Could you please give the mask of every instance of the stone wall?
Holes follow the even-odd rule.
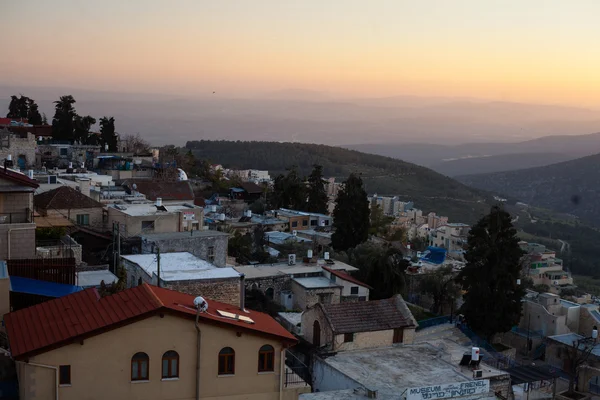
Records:
[[[176,252],[188,252],[206,261],[210,261],[208,257],[209,251],[209,247],[214,247],[214,260],[210,262],[219,267],[225,267],[228,247],[228,236],[224,235],[212,236],[194,236],[191,233],[189,237],[179,237],[171,239],[153,239],[151,238],[142,244],[142,253],[148,253],[155,252],[151,249],[158,244],[163,253]]]
[[[331,294],[331,304],[337,304],[341,302],[341,287],[336,287],[313,289],[307,289],[292,280],[291,288],[293,293],[294,299],[293,299],[295,309],[304,310],[320,302],[320,295],[324,295]]]
[[[207,299],[229,304],[236,306],[240,306],[240,278],[228,278],[226,279],[213,279],[182,281],[175,281],[165,282],[160,286],[195,296],[201,296]]]
[[[254,278],[250,278],[246,277],[245,282],[246,290],[258,290],[266,295],[268,289],[273,289],[273,299],[276,303],[280,304],[281,294],[282,291],[287,291],[291,290],[291,277],[288,275],[278,275],[280,276],[268,277]]]
[[[33,166],[36,160],[35,156],[36,144],[35,136],[31,133],[27,133],[26,137],[19,137],[21,136],[4,131],[0,131],[0,160],[3,161],[10,153],[14,164],[14,168],[18,169],[19,165],[18,161],[20,156],[25,159],[25,164],[27,168]]]
[[[385,331],[361,332],[353,333],[353,340],[349,342],[345,342],[345,335],[343,334],[335,335],[332,351],[347,351],[392,346],[393,342],[394,330],[383,330]]]
[[[314,344],[314,339],[313,335],[314,331],[314,325],[315,321],[319,321],[320,331],[320,342],[321,346],[327,345],[329,349],[332,349],[333,343],[333,333],[325,316],[320,306],[316,306],[307,310],[302,314],[301,321],[301,327],[304,339],[310,343]]]

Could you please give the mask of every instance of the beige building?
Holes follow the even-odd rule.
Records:
[[[61,187],[36,195],[34,198],[35,209],[40,215],[50,217],[61,217],[69,220],[76,225],[85,226],[89,226],[95,228],[102,228],[104,224],[103,221],[103,204],[96,201],[69,186],[61,186]]]
[[[332,352],[384,347],[398,343],[409,344],[413,343],[417,323],[401,296],[397,295],[389,299],[354,303],[348,302],[337,304],[318,304],[303,313],[301,326],[304,338],[317,347],[323,347]]]
[[[144,284],[117,294],[100,298],[96,289],[89,289],[6,315],[5,319],[12,357],[16,361],[21,399],[57,399],[66,400],[105,399],[175,399],[288,400],[297,399],[299,393],[311,391],[305,384],[286,384],[289,371],[283,362],[287,349],[297,340],[268,315],[206,300],[198,312],[193,296]]]
[[[33,194],[38,185],[35,181],[23,174],[7,168],[0,168],[0,260],[20,258],[33,258],[35,254],[35,224],[33,220]]]
[[[109,205],[107,208],[107,222],[109,227],[114,223],[118,223],[122,234],[127,237],[131,237],[145,234],[179,232],[203,229],[203,208],[188,203],[163,205],[159,199],[156,203],[145,204]]]
[[[341,294],[341,301],[369,301],[369,292],[372,288],[368,285],[364,283],[342,270],[336,270],[323,266],[323,275],[332,282],[342,287]]]

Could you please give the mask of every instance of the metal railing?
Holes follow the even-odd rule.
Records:
[[[288,350],[286,350],[285,363],[284,387],[295,386],[309,386],[310,379],[310,373],[309,369],[298,357]]]
[[[444,316],[431,318],[419,321],[418,322],[418,327],[415,329],[418,331],[425,328],[451,323],[452,321],[451,316],[447,315],[449,316]]]

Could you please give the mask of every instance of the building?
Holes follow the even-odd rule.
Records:
[[[129,195],[133,195],[137,193],[142,193],[148,200],[155,201],[160,198],[164,205],[172,204],[178,204],[185,202],[193,204],[195,197],[192,186],[189,181],[172,181],[145,179],[129,179],[122,182],[123,187]]]
[[[43,216],[47,216],[64,217],[78,225],[96,228],[102,228],[104,224],[103,204],[99,203],[83,193],[68,186],[63,186],[34,196],[35,210]],[[89,192],[89,185],[87,191]]]
[[[0,168],[0,259],[5,260],[19,258],[33,258],[35,254],[35,228],[33,206],[34,191],[39,186],[36,182],[25,175],[9,168]]]
[[[427,216],[427,221],[425,221],[431,229],[436,229],[441,226],[446,225],[448,222],[448,217],[443,216],[439,216],[434,212],[430,212]]]
[[[158,254],[147,254],[125,255],[121,256],[122,264],[127,273],[127,287],[134,287],[144,283],[157,285],[193,295],[202,294],[213,299],[230,304],[240,304],[241,275],[231,267],[220,268],[189,253],[185,252],[160,253],[160,266]]]
[[[313,306],[318,303],[325,304],[336,304],[341,302],[342,290],[342,286],[327,278],[320,274],[316,276],[309,276],[299,277],[295,273],[291,281],[291,291],[293,298],[293,308],[297,310],[305,310]],[[310,272],[305,274],[310,274]]]
[[[333,224],[333,220],[332,217],[324,214],[291,210],[282,208],[269,213],[276,218],[287,220],[288,224],[288,228],[290,232],[301,230],[313,229],[317,228],[330,229]]]
[[[7,314],[5,318],[11,356],[16,362],[21,399],[58,398],[63,400],[91,398],[130,399],[207,399],[292,400],[310,387],[286,384],[287,368],[284,364],[286,349],[295,344],[296,339],[268,315],[203,298],[202,308],[195,307],[195,296],[144,284],[111,296],[100,297],[96,288],[89,289],[24,310]],[[33,319],[39,323],[30,324]]]
[[[545,337],[559,335],[572,332],[578,332],[581,310],[581,305],[562,299],[558,295],[550,293],[538,293],[529,291],[523,302],[522,316],[518,327],[524,332],[528,331],[535,334]]]
[[[25,132],[20,134],[11,132],[7,129],[0,128],[0,159],[4,160],[9,157],[14,158],[15,166],[20,169],[24,170],[34,165],[36,161],[36,144],[35,135]]]
[[[397,196],[389,197],[391,196],[379,196],[375,193],[370,199],[370,207],[376,206],[380,207],[384,215],[391,216],[396,216],[401,214],[412,208],[414,204],[413,202],[406,202],[400,201]]]
[[[446,223],[446,224],[438,227],[430,231],[431,246],[447,249],[448,254],[460,259],[463,257],[465,247],[467,243],[468,233],[470,230],[470,226],[462,223]]]
[[[106,268],[101,269],[85,270],[80,270],[76,271],[76,284],[81,287],[85,289],[90,288],[100,288],[103,281],[105,285],[110,285],[118,281],[118,277],[108,270],[106,265]]]
[[[389,299],[354,303],[325,304],[319,303],[302,314],[302,330],[304,338],[315,346],[332,352],[390,346],[397,343],[412,344],[417,323],[401,296],[397,295]]]
[[[109,205],[107,208],[107,226],[118,223],[122,235],[130,237],[153,233],[165,233],[198,230],[203,230],[203,208],[188,203],[163,205],[159,198],[155,204],[145,204]]]
[[[335,270],[325,266],[323,267],[324,276],[332,282],[342,286],[341,297],[341,301],[369,301],[369,291],[373,288],[355,278],[343,270]]]
[[[56,167],[61,168],[67,168],[70,164],[79,167],[93,168],[94,159],[100,154],[100,145],[62,144],[55,144],[37,143],[37,150],[40,156],[38,167],[52,168]]]
[[[546,249],[546,247],[540,244],[521,241],[519,244],[522,250],[527,253],[523,259],[527,275],[532,279],[534,285],[547,285],[552,293],[560,293],[561,289],[570,288],[574,288],[573,279],[570,272],[563,269],[563,263],[562,259],[556,257],[556,252]]]
[[[187,252],[218,267],[226,267],[229,234],[224,232],[209,230],[195,230],[188,232],[178,232],[164,233],[144,234],[140,235],[142,240],[141,253],[155,253],[158,247],[163,253]]]
[[[264,191],[264,188],[252,182],[242,182],[239,186],[235,187],[230,190],[230,195],[231,199],[236,200],[242,200],[248,203],[250,203],[260,199],[263,195]]]

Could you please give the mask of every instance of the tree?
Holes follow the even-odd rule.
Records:
[[[333,216],[335,227],[335,231],[332,235],[332,247],[338,251],[344,251],[354,247],[368,239],[369,222],[370,215],[367,194],[364,189],[362,179],[358,176],[354,174],[350,174],[338,194],[334,211]]]
[[[74,141],[74,137],[75,121],[77,114],[73,105],[76,103],[75,99],[70,94],[65,96],[61,96],[59,100],[54,102],[55,106],[55,113],[52,124],[53,139]]]
[[[273,190],[272,190],[269,201],[270,207],[274,209],[283,208],[290,208],[296,210],[305,210],[306,206],[306,189],[304,184],[298,173],[296,165],[287,169],[288,173],[285,175],[279,174],[274,180]]]
[[[143,139],[139,133],[134,135],[132,134],[124,135],[122,139],[124,143],[127,152],[131,152],[135,154],[145,154],[149,153],[151,148],[150,143]]]
[[[113,152],[117,152],[117,136],[115,130],[115,121],[114,117],[107,118],[109,117],[103,116],[105,117],[100,118],[100,128],[101,138],[103,149],[105,149],[108,143],[108,151]]]
[[[30,99],[28,99],[28,111],[27,115],[28,123],[34,125],[41,125],[43,120],[38,107],[34,100]]]
[[[328,210],[328,197],[323,178],[323,166],[315,164],[311,173],[308,178],[308,190],[307,192],[308,198],[306,206],[306,211],[318,213],[326,214]]]
[[[11,100],[9,106],[9,110],[6,116],[8,118],[20,119],[21,117],[20,102],[18,97],[14,95],[12,97],[11,95]]]
[[[517,282],[521,275],[521,269],[520,260],[523,254],[518,244],[519,240],[516,235],[516,231],[511,222],[511,215],[499,207],[494,205],[489,214],[480,219],[472,228],[468,237],[468,250],[465,255],[466,263],[458,277],[466,293],[464,297],[464,303],[461,310],[471,328],[489,341],[494,334],[508,331],[520,321],[522,305],[521,300],[524,294],[524,290]]]
[[[44,125],[48,125],[48,121],[47,117],[45,113],[43,113],[42,116],[42,124]]]
[[[433,272],[424,275],[420,283],[421,291],[431,296],[433,300],[433,304],[430,311],[438,315],[444,315],[446,307],[450,307],[450,312],[454,311],[454,306],[460,293],[460,286],[456,283],[455,274],[451,266],[448,266],[439,268]]]
[[[372,205],[370,209],[370,223],[369,232],[370,234],[383,237],[383,236],[387,236],[389,229],[388,225],[393,221],[393,217],[385,216],[382,209],[379,205]]]
[[[572,395],[576,395],[576,384],[578,376],[579,367],[585,363],[596,346],[597,340],[594,338],[590,337],[588,338],[583,338],[573,341],[571,345],[563,344],[561,349],[559,349],[559,358],[562,352],[564,354],[563,358],[568,362],[563,363],[566,365],[566,371],[569,376],[569,385],[568,390],[565,394],[572,398],[580,398]],[[597,329],[595,325],[593,328]]]
[[[234,235],[230,237],[228,244],[228,255],[235,258],[238,263],[243,264],[247,264],[250,260],[252,256],[253,239],[250,234],[243,235],[237,230]]]
[[[96,123],[96,119],[90,116],[82,117],[77,114],[75,118],[74,129],[74,135],[73,137],[75,141],[81,144],[91,144],[89,138],[89,132],[91,127]]]
[[[123,290],[126,289],[127,283],[127,271],[123,266],[119,266],[117,272],[118,281],[107,285],[103,280],[101,283],[99,291],[99,296],[103,297],[114,294]]]
[[[22,95],[19,97],[13,95],[11,97],[11,101],[9,105],[9,111],[6,118],[23,119],[27,119],[29,123],[34,125],[38,125],[42,123],[42,118],[39,112],[38,106],[33,99]]]

